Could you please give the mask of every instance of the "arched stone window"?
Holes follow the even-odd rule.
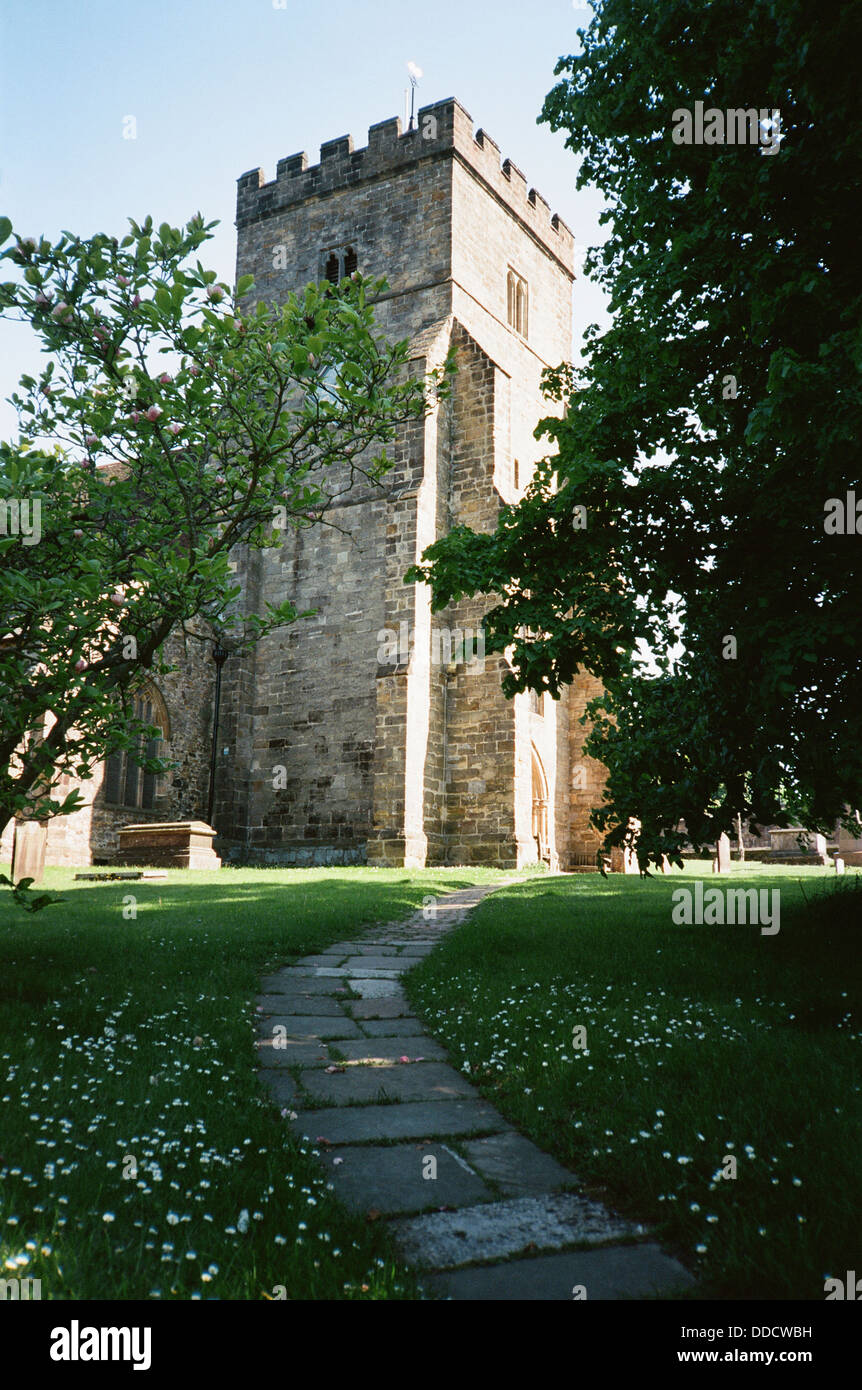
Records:
[[[548,787],[544,770],[535,747],[532,747],[532,834],[537,844],[537,855],[539,862],[550,862],[551,854],[549,827]]]
[[[522,336],[526,338],[528,334],[528,289],[527,282],[519,275],[510,268],[507,278],[507,313],[508,323]]]
[[[517,284],[516,295],[516,330],[526,338],[528,334],[528,300],[526,283],[522,280]]]
[[[103,786],[104,801],[108,805],[131,808],[152,809],[161,790],[160,779],[155,774],[144,771],[125,750],[121,750],[106,759]],[[133,708],[135,718],[160,730],[160,735],[145,742],[142,736],[138,741],[138,753],[148,758],[160,757],[170,734],[167,712],[163,699],[154,686],[149,683],[134,696]]]

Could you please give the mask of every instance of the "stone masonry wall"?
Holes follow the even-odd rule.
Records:
[[[214,667],[211,657],[211,644],[174,635],[165,646],[165,658],[177,669],[165,675],[148,678],[165,702],[170,728],[164,754],[174,765],[160,780],[161,791],[152,810],[106,805],[104,798],[104,763],[96,766],[91,778],[80,782],[66,777],[57,795],[65,795],[77,784],[85,805],[73,814],[54,818],[49,824],[45,863],[60,867],[85,867],[91,864],[111,864],[119,850],[117,831],[125,825],[152,821],[205,819],[209,777],[210,737],[214,689]],[[11,858],[12,826],[6,828],[0,848],[0,857]]]

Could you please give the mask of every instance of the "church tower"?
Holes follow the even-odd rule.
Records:
[[[420,109],[415,129],[404,132],[397,118],[370,127],[367,146],[356,151],[349,136],[328,141],[312,166],[303,152],[281,160],[271,183],[256,169],[237,181],[238,276],[252,273],[259,297],[277,303],[309,282],[352,273],[387,278],[389,288],[377,305],[377,323],[389,339],[409,339],[415,371],[439,365],[454,345],[459,368],[450,399],[407,428],[389,452],[395,464],[379,486],[355,485],[331,511],[337,526],[286,534],[280,549],[243,555],[237,571],[250,605],[286,598],[318,614],[264,640],[250,657],[227,662],[215,824],[234,856],[272,863],[353,863],[417,866],[454,861],[518,866],[542,859],[565,868],[593,862],[597,838],[585,825],[602,770],[579,756],[584,733],[576,718],[598,687],[586,674],[557,700],[525,694],[509,702],[500,692],[501,658],[484,656],[476,637],[487,602],[471,599],[433,616],[427,587],[403,584],[403,574],[431,543],[459,522],[481,531],[493,530],[500,505],[520,496],[544,447],[532,437],[536,423],[553,408],[540,394],[541,372],[571,356],[572,235],[547,204],[454,98]]]

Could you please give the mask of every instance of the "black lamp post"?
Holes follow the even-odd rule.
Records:
[[[214,801],[220,706],[222,668],[229,654],[217,639],[212,654],[216,667],[216,672],[210,770],[208,800],[207,824],[212,826]]]

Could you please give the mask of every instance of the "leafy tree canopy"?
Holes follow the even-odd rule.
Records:
[[[600,826],[623,826],[631,813],[644,822],[642,846],[656,855],[679,844],[673,830],[683,818],[695,842],[712,840],[741,812],[751,824],[795,820],[823,830],[862,800],[862,469],[862,327],[858,243],[862,150],[855,135],[856,79],[852,57],[862,45],[862,8],[838,2],[825,13],[798,0],[705,4],[691,0],[597,0],[579,54],[561,58],[541,117],[581,159],[577,185],[595,184],[606,196],[610,238],[588,254],[586,269],[608,292],[613,324],[588,330],[583,370],[564,366],[545,375],[548,397],[565,403],[564,418],[543,420],[537,432],[559,450],[540,467],[521,505],[503,508],[495,533],[478,537],[462,528],[430,548],[411,576],[431,582],[437,608],[467,593],[500,596],[486,618],[486,647],[512,653],[507,694],[528,687],[558,691],[583,666],[603,679],[606,689],[588,751],[605,761],[610,775]]]
[[[279,545],[285,529],[322,523],[334,498],[362,477],[376,483],[389,466],[385,449],[406,421],[422,415],[447,382],[447,368],[425,380],[409,368],[408,344],[388,344],[375,327],[373,302],[386,283],[354,276],[337,286],[312,284],[279,307],[256,302],[250,275],[231,291],[196,259],[213,226],[197,216],[183,229],[133,222],[122,241],[100,234],[85,240],[65,232],[58,241],[14,236],[8,219],[0,219],[0,258],[14,277],[0,284],[0,311],[28,322],[41,339],[48,361],[38,378],[24,376],[14,396],[21,436],[0,446],[0,827],[16,815],[42,819],[77,808],[81,795],[57,796],[60,775],[86,780],[97,762],[123,747],[135,757],[145,730],[135,718],[130,693],[148,668],[164,669],[163,645],[172,633],[213,634],[240,649],[299,616],[289,599],[262,612],[244,611],[230,561],[238,548]]]

